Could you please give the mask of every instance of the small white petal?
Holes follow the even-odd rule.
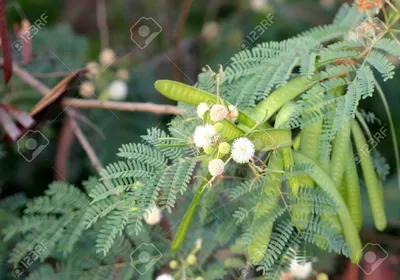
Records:
[[[210,146],[214,144],[217,133],[212,125],[208,124],[204,126],[200,126],[196,127],[193,138],[195,145],[200,148],[204,148]]]
[[[120,80],[115,80],[110,84],[108,88],[108,92],[109,98],[113,100],[120,101],[124,100],[127,96],[128,92],[128,87],[126,83],[124,81]]]
[[[157,276],[155,280],[174,280],[173,276],[169,274],[162,274],[158,276]]]
[[[226,106],[219,104],[214,104],[210,111],[210,119],[214,122],[216,122],[224,120],[228,115],[228,110],[226,107]]]
[[[228,108],[229,110],[227,119],[228,119],[235,122],[237,120],[239,113],[237,108],[233,105],[229,105]]]
[[[144,215],[144,219],[147,224],[152,225],[158,224],[161,220],[161,211],[159,207],[155,206],[150,209],[150,213],[148,215]]]
[[[225,163],[220,159],[214,159],[209,162],[208,169],[210,173],[213,177],[221,175],[224,171]]]
[[[311,274],[312,270],[312,264],[313,263],[309,262],[302,264],[298,263],[296,260],[292,260],[290,270],[291,274],[292,272],[293,277],[303,279],[307,278]]]
[[[235,162],[240,163],[245,163],[249,162],[252,157],[254,156],[255,150],[254,144],[247,138],[243,137],[235,140],[232,146],[232,157]]]
[[[198,117],[203,118],[204,114],[210,109],[207,103],[203,102],[199,104],[197,108],[197,113]]]

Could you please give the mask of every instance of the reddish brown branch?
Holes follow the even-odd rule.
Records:
[[[64,122],[58,139],[56,159],[55,162],[55,167],[56,171],[54,175],[57,181],[64,181],[67,176],[67,168],[70,149],[73,143],[74,139],[74,135],[72,132],[72,127],[70,118],[67,118]]]
[[[71,108],[65,108],[65,111],[71,121],[71,125],[76,136],[78,140],[87,154],[92,164],[99,173],[103,168],[94,151],[85,137],[76,121],[74,119],[74,115],[77,113]],[[13,63],[13,72],[27,84],[36,90],[43,95],[48,94],[51,90],[45,85],[32,76],[30,73],[21,68],[17,64]]]
[[[62,100],[62,105],[77,108],[98,108],[114,110],[125,111],[134,111],[149,112],[157,114],[175,114],[177,115],[182,113],[182,110],[179,110],[176,106],[168,105],[162,105],[150,103],[133,103],[123,102],[107,101],[103,101],[95,99],[80,99],[66,98]]]

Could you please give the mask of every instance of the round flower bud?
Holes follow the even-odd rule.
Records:
[[[221,143],[219,145],[218,150],[221,154],[225,155],[229,153],[231,148],[229,144],[226,142]]]
[[[149,213],[146,215],[144,215],[144,219],[147,224],[152,225],[158,224],[161,220],[161,211],[159,207],[155,206],[150,209],[150,213]]]
[[[127,96],[128,92],[128,87],[126,83],[124,81],[120,80],[115,80],[109,85],[108,90],[108,94],[109,98],[113,100],[120,101],[124,100]]]
[[[197,113],[198,117],[203,118],[204,114],[210,109],[207,103],[204,102],[200,103],[197,107]]]
[[[128,81],[129,79],[129,71],[126,69],[119,69],[116,74],[117,78],[124,81]]]
[[[317,276],[317,280],[329,280],[329,278],[327,274],[325,273],[319,273]]]
[[[267,8],[268,0],[251,0],[250,3],[251,8],[255,11],[260,12],[261,12]]]
[[[92,62],[87,63],[86,68],[88,69],[88,73],[87,73],[89,77],[93,78],[96,77],[96,76],[99,72],[99,64],[96,62],[92,61]]]
[[[223,129],[223,124],[219,122],[218,122],[214,124],[214,128],[217,133],[221,132]]]
[[[214,159],[209,162],[208,169],[210,173],[213,177],[221,175],[224,171],[225,163],[220,159]]]
[[[162,274],[158,276],[157,276],[155,280],[174,280],[173,276],[169,274]]]
[[[197,257],[194,255],[192,254],[188,256],[186,261],[188,261],[186,262],[190,265],[193,265],[197,263]]]
[[[223,120],[227,117],[228,113],[228,108],[227,110],[226,106],[219,104],[214,104],[210,111],[210,119],[214,122],[222,121]]]
[[[212,154],[214,150],[215,149],[211,146],[208,146],[204,148],[204,152],[207,154]]]
[[[240,163],[246,163],[250,161],[250,159],[254,156],[255,150],[255,146],[248,138],[242,137],[235,140],[232,146],[232,157],[235,162]]]
[[[171,269],[177,269],[179,265],[178,261],[174,260],[170,261],[169,265]]]
[[[99,58],[101,64],[107,66],[114,62],[115,58],[116,60],[116,55],[114,51],[112,49],[108,48],[101,50],[101,52]]]
[[[218,36],[220,28],[219,24],[217,22],[211,21],[206,23],[205,24],[201,32],[201,36],[207,41],[211,41],[215,40]]]
[[[82,83],[79,88],[79,92],[82,96],[86,97],[90,97],[94,96],[95,87],[94,86],[92,82],[86,81]]]

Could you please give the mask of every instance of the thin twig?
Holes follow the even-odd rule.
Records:
[[[59,78],[69,76],[67,75],[71,74],[71,71],[66,72],[64,71],[59,71],[61,72],[45,73],[32,73],[33,76],[37,78],[44,78],[42,79],[49,78]],[[75,71],[77,71],[76,69]]]
[[[63,124],[60,134],[58,138],[57,149],[55,164],[55,179],[58,181],[63,181],[67,176],[67,171],[68,161],[70,149],[73,143],[74,139],[74,133],[70,133],[72,132],[71,120],[68,117]]]
[[[101,45],[102,49],[108,48],[109,46],[109,34],[107,22],[107,13],[106,9],[105,0],[97,0],[96,14],[97,18],[97,23],[100,35]]]
[[[70,119],[72,128],[74,132],[82,147],[85,151],[89,158],[92,164],[98,173],[100,173],[103,169],[103,168],[98,158],[93,149],[86,138],[77,122],[76,122],[74,118],[68,118]]]
[[[76,121],[74,119],[74,115],[77,113],[71,108],[65,108],[65,111],[71,120],[71,125],[78,140],[87,154],[97,172],[100,172],[103,168],[94,151],[85,137]],[[48,94],[51,90],[45,85],[32,76],[30,73],[20,67],[15,62],[13,65],[13,70],[14,74],[23,80],[24,82],[43,95]]]
[[[76,108],[98,108],[114,110],[125,111],[134,111],[149,112],[157,114],[173,114],[177,115],[182,113],[183,111],[179,109],[175,106],[169,105],[162,105],[150,103],[133,103],[123,102],[107,101],[103,101],[95,99],[83,99],[65,98],[61,101],[63,106],[68,106]]]

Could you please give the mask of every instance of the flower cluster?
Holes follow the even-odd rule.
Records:
[[[90,98],[95,96],[96,89],[101,91],[101,93],[99,98],[105,100],[113,100],[120,101],[125,100],[128,94],[128,86],[126,82],[129,80],[129,72],[126,68],[114,69],[117,68],[113,65],[117,58],[115,53],[112,49],[109,48],[102,50],[99,56],[99,62],[94,61],[87,63],[86,67],[88,80],[82,83],[79,89],[81,95],[86,98]],[[99,78],[99,75],[104,73],[101,82]],[[110,80],[103,82],[103,80],[108,78],[113,77]]]
[[[221,104],[215,104],[210,108],[208,104],[203,102],[198,105],[197,109],[197,113],[198,117],[203,118],[204,118],[204,114],[208,111],[210,111],[210,118],[213,122],[217,122],[221,121],[225,119],[234,122],[237,120],[239,114],[238,110],[235,106],[231,105],[226,106]]]
[[[356,4],[358,9],[360,12],[367,11],[373,14],[375,14],[379,13],[379,11],[383,6],[383,1],[381,0],[356,0]]]
[[[223,130],[223,124],[219,122],[225,119],[234,121],[238,116],[238,111],[235,107],[231,105],[227,108],[226,106],[218,104],[213,105],[211,108],[205,103],[200,103],[197,108],[197,113],[199,117],[203,118],[206,112],[210,111],[210,119],[214,122],[216,122],[215,125],[207,124],[196,127],[193,137],[193,142],[197,148],[202,148],[206,154],[211,154],[216,150],[218,153],[218,157],[210,161],[208,165],[208,170],[213,177],[223,174],[226,162],[219,158],[219,155],[225,156],[231,152],[231,157],[235,162],[243,164],[243,163],[247,163],[253,158],[255,151],[255,146],[248,138],[244,137],[239,138],[234,141],[232,146],[228,143],[223,141],[218,133]]]

